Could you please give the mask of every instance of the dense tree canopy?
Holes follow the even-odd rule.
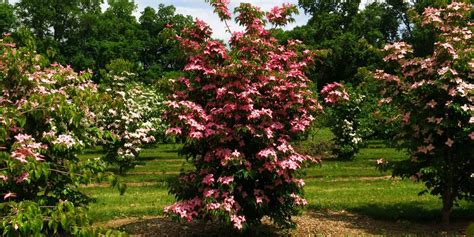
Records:
[[[324,59],[324,64],[317,66],[313,73],[312,77],[318,84],[320,88],[327,83],[335,81],[347,81],[352,82],[359,67],[372,67],[381,63],[381,55],[378,49],[384,44],[398,38],[398,31],[399,25],[396,11],[392,9],[391,5],[383,3],[375,3],[368,6],[362,10],[359,9],[360,1],[328,1],[300,0],[299,4],[311,17],[307,24],[288,32],[286,37],[302,40],[306,44],[321,50],[320,56]]]
[[[184,54],[177,45],[177,41],[173,40],[174,32],[180,32],[187,26],[192,25],[193,19],[189,16],[184,16],[176,13],[176,8],[172,6],[166,6],[160,3],[158,10],[156,10],[150,7],[145,8],[139,20],[144,37],[144,43],[140,58],[140,62],[142,63],[144,72],[141,74],[147,83],[157,76],[172,71],[178,71],[182,69],[186,62]]]
[[[116,59],[123,59],[133,64],[133,72],[138,73],[143,81],[150,83],[158,79],[168,72],[181,70],[185,63],[183,55],[177,48],[175,43],[170,34],[172,30],[181,31],[183,27],[192,23],[192,17],[176,14],[174,7],[160,4],[157,10],[150,7],[145,8],[138,20],[134,15],[137,8],[133,1],[125,0],[109,0],[104,12],[101,8],[102,0],[47,1],[31,0],[21,0],[15,6],[15,12],[22,27],[23,34],[15,34],[17,41],[23,42],[25,35],[33,35],[38,52],[44,55],[52,62],[58,62],[71,65],[78,70],[93,69],[96,80],[102,78],[105,74],[99,72]],[[15,24],[15,18],[13,8],[10,4],[0,4],[0,11],[1,18],[0,23],[1,32],[8,32]]]
[[[2,1],[0,1],[0,34],[7,33],[11,31],[14,26],[16,22],[16,18],[14,15],[14,10],[12,6],[6,3],[2,3]]]

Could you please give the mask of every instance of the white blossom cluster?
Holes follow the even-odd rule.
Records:
[[[349,97],[350,99],[343,103],[334,103],[328,110],[328,115],[331,118],[329,126],[336,137],[334,140],[337,147],[334,152],[340,157],[344,159],[352,159],[359,149],[359,147],[363,144],[364,138],[363,140],[364,134],[370,133],[370,128],[366,127],[360,119],[359,115],[362,109],[360,105],[364,102],[365,96],[355,93],[351,93]]]
[[[107,151],[109,157],[105,158],[110,162],[114,162],[125,163],[133,161],[138,155],[143,145],[154,142],[156,140],[155,136],[159,136],[164,133],[165,128],[161,121],[163,97],[156,92],[151,88],[136,82],[126,83],[126,78],[119,76],[113,76],[112,84],[105,90],[109,93],[111,100],[103,111],[98,117],[100,117],[99,122],[102,128],[111,133],[112,139],[106,139],[104,147]]]
[[[346,140],[343,138],[348,137],[351,143],[355,145],[357,145],[362,142],[362,138],[357,134],[353,127],[353,122],[346,119],[344,119],[343,122],[342,127],[344,136],[341,138],[341,142],[342,141]]]

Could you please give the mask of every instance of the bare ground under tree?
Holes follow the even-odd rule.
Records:
[[[469,222],[467,221],[461,221],[453,222],[449,230],[445,232],[439,223],[434,222],[428,223],[416,223],[397,221],[398,222],[377,220],[361,215],[350,213],[343,211],[339,212],[329,211],[307,211],[301,216],[294,218],[298,226],[295,230],[284,230],[278,229],[271,225],[268,221],[264,221],[265,224],[260,228],[253,230],[249,233],[240,234],[232,231],[230,227],[218,224],[192,223],[177,223],[165,217],[152,217],[119,219],[110,221],[105,223],[98,223],[102,226],[117,228],[125,231],[132,236],[177,236],[181,237],[190,236],[296,236],[361,236],[385,235],[396,236],[418,235],[427,236],[455,236],[464,235]]]

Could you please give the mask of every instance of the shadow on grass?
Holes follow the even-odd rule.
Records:
[[[156,156],[157,155],[146,156],[140,155],[142,156],[139,156],[136,162],[137,165],[146,165],[146,162],[153,161],[161,158]]]
[[[171,148],[167,149],[160,149],[159,152],[162,153],[173,153],[177,154],[180,150],[179,148]]]
[[[174,156],[169,155],[157,154],[141,154],[137,160],[139,161],[137,162],[144,162],[148,161],[163,160],[171,161],[180,160],[185,160],[183,159],[185,158],[174,155]]]
[[[359,164],[364,163],[362,164],[369,163],[373,163],[375,167],[375,162],[376,158],[371,159],[367,159],[359,158],[356,157],[352,159],[345,159],[337,157],[333,157],[331,158],[323,158],[321,164],[323,165],[326,163],[341,163],[344,165]],[[392,158],[388,156],[388,160],[392,160]]]
[[[101,154],[105,153],[105,152],[102,147],[98,146],[100,147],[94,147],[86,149],[83,152],[83,154]]]
[[[382,205],[370,204],[361,206],[356,208],[347,209],[352,212],[357,213],[368,216],[375,219],[386,220],[391,220],[396,221],[403,220],[417,222],[441,222],[441,210],[433,209],[428,209],[424,206],[422,202],[411,202],[407,203],[403,203],[390,205]],[[474,205],[469,205],[471,206],[466,206],[454,208],[452,214],[452,221],[461,220],[474,220]]]
[[[428,222],[441,223],[441,210],[426,207],[426,203],[419,201],[408,202],[395,204],[368,204],[344,209],[352,213],[359,214],[377,220],[404,222],[426,223]],[[461,207],[454,207],[452,214],[452,219],[454,222],[459,221],[474,221],[474,204],[466,204]],[[310,205],[307,209],[315,211],[321,211],[321,208],[315,205]]]

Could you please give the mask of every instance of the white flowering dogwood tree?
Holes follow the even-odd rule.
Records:
[[[335,146],[333,153],[339,158],[345,160],[349,160],[353,159],[355,154],[359,151],[361,145],[362,145],[365,134],[367,134],[369,129],[362,126],[360,119],[362,110],[364,95],[357,93],[353,90],[349,91],[347,86],[340,83],[335,82],[326,85],[320,92],[324,102],[325,107],[324,112],[326,116],[328,125],[335,137],[333,139]]]
[[[98,118],[99,126],[104,130],[110,132],[108,137],[104,138],[103,145],[105,152],[104,160],[111,164],[116,164],[119,168],[119,172],[122,173],[128,169],[133,167],[142,147],[146,144],[154,143],[158,139],[163,138],[166,127],[161,119],[163,106],[163,96],[158,93],[150,86],[146,86],[139,82],[131,81],[129,73],[124,72],[119,75],[111,74],[108,75],[108,80],[101,84],[101,88],[106,95],[103,108],[98,114]]]

